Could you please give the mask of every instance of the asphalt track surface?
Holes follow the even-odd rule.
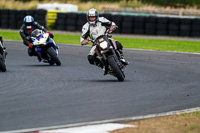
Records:
[[[50,66],[47,64],[37,62],[36,57],[29,57],[27,54],[27,48],[21,42],[5,41],[8,53],[7,60],[7,73],[0,72],[0,132],[11,130],[25,129],[52,126],[63,125],[112,119],[159,113],[170,111],[192,108],[200,106],[200,55],[196,54],[169,52],[124,49],[125,57],[131,63],[125,70],[126,77],[124,82],[118,82],[116,78],[109,75],[104,76],[102,70],[89,64],[87,60],[87,55],[91,47],[83,47],[76,45],[71,45],[57,44],[60,46],[59,53],[62,64],[61,66]]]

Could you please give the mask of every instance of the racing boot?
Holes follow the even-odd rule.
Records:
[[[129,65],[129,62],[124,59],[123,53],[121,49],[119,49],[119,52],[121,57],[120,58],[120,62],[121,60],[122,64],[127,65]]]
[[[41,62],[42,60],[42,59],[38,54],[37,56],[38,62]]]
[[[104,75],[107,75],[109,71],[108,67],[104,65],[103,69],[104,71]]]
[[[123,63],[121,64],[128,65],[129,65],[129,62],[124,59],[123,55],[121,55],[121,59],[119,60]]]
[[[29,46],[28,51],[28,55],[30,56],[34,56],[35,54],[33,48],[30,48]]]

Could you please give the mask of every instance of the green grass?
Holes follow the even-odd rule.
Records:
[[[200,117],[200,111],[197,111],[193,113],[196,117]],[[181,114],[181,116],[190,116],[192,114],[190,113],[184,113],[186,114]]]
[[[200,117],[200,111],[196,111],[195,114],[196,116]]]
[[[2,35],[3,39],[10,40],[22,40],[20,35],[19,32],[9,31],[2,31],[1,29],[0,34],[1,37]]]
[[[119,41],[127,48],[145,49],[159,50],[166,51],[176,51],[191,52],[195,52],[199,53],[200,51],[200,42],[198,41],[191,41],[173,40],[166,40],[148,39],[142,39],[124,38],[115,38]]]
[[[168,51],[176,51],[189,52],[193,52],[200,53],[200,41],[194,41],[170,40],[166,40],[148,39],[144,39],[130,38],[116,37],[112,37],[117,40],[123,44],[124,48],[145,49],[155,50]],[[74,35],[58,34],[54,34],[54,39],[56,43],[78,44],[80,45],[80,36],[78,35]],[[0,30],[0,35],[3,36],[4,39],[9,40],[22,40],[20,35],[19,32],[15,31],[6,31],[2,30],[1,32]]]

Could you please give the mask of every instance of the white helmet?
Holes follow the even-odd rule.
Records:
[[[31,29],[33,24],[34,20],[32,16],[29,15],[24,18],[24,23],[27,29]]]
[[[96,9],[92,8],[93,9],[88,10],[86,17],[87,17],[87,21],[90,23],[88,24],[95,25],[99,18],[99,13]]]

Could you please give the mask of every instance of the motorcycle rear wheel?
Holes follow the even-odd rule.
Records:
[[[47,52],[51,58],[51,60],[53,60],[56,64],[58,66],[62,65],[61,64],[61,63],[58,57],[57,56],[56,52],[55,51],[52,47],[51,47],[47,49]]]
[[[111,67],[112,68],[114,73],[115,73],[117,78],[118,78],[119,81],[124,81],[124,77],[125,78],[121,70],[117,64],[114,58],[115,57],[110,57],[109,59],[108,57],[108,62]]]
[[[0,61],[0,71],[1,69],[3,73],[4,72],[6,71],[6,66],[3,60],[1,58]]]

